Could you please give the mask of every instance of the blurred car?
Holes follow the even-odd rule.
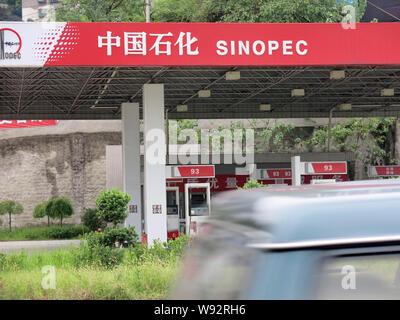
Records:
[[[241,299],[400,299],[400,180],[380,180],[297,187],[252,189],[224,193],[212,199],[212,216],[202,225],[199,234],[186,254],[178,279],[171,295],[171,299],[222,299],[226,300]]]

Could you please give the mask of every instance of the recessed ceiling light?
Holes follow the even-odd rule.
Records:
[[[260,104],[259,106],[259,110],[262,111],[271,111],[271,105],[269,104]]]
[[[294,89],[291,91],[291,95],[292,97],[303,96],[305,95],[305,89]]]
[[[117,106],[113,106],[101,105],[96,104],[94,105],[93,105],[89,108],[94,109],[115,109],[119,108]]]
[[[209,90],[202,90],[198,91],[198,97],[201,98],[207,98],[211,97],[211,91]]]
[[[330,73],[330,79],[333,80],[340,80],[345,78],[346,77],[345,70],[332,70]]]
[[[241,75],[240,72],[241,71],[229,71],[225,73],[226,80],[232,81],[235,80],[239,80]]]
[[[385,88],[387,89],[382,89],[381,92],[381,96],[394,96],[394,89],[392,88]]]
[[[346,103],[348,104],[341,104],[339,105],[339,109],[342,111],[350,111],[352,108],[352,104]]]
[[[177,112],[187,112],[188,110],[188,106],[186,105],[177,105]]]

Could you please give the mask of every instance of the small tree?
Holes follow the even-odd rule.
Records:
[[[128,204],[131,199],[130,195],[122,191],[117,188],[114,188],[109,190],[105,190],[101,193],[99,195],[96,201],[97,210],[99,215],[100,219],[106,222],[110,222],[114,224],[114,226],[124,221],[128,215]]]
[[[46,202],[42,202],[42,203],[37,204],[34,209],[33,213],[33,217],[39,219],[44,217],[47,216],[48,227],[49,225],[50,227],[50,218],[46,213]]]
[[[51,199],[47,203],[46,201],[45,208],[46,214],[48,217],[60,219],[60,226],[62,226],[62,223],[63,219],[72,216],[74,213],[74,211],[70,200],[64,197],[59,197]]]
[[[12,227],[11,226],[11,215],[14,214],[21,214],[23,211],[24,210],[22,204],[16,201],[12,200],[6,200],[0,203],[0,215],[7,214],[9,215],[9,228],[11,232]]]

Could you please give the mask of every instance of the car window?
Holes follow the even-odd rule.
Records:
[[[185,256],[182,268],[178,278],[177,284],[171,295],[173,299],[197,299],[201,300],[208,299],[224,299],[229,300],[236,299],[240,299],[245,290],[249,280],[257,253],[254,249],[246,248],[244,245],[245,240],[234,234],[221,230],[213,230],[213,235],[208,237],[204,236],[196,240]]]
[[[317,284],[316,299],[400,299],[400,253],[394,254],[372,254],[345,256],[336,257],[327,259],[324,263],[321,271],[317,276]]]

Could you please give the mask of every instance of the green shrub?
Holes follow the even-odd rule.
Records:
[[[43,218],[43,217],[47,216],[47,222],[49,227],[50,225],[50,218],[46,213],[46,202],[42,202],[42,203],[37,204],[34,209],[33,213],[33,217],[37,219]]]
[[[237,187],[237,189],[245,189],[260,188],[267,187],[269,186],[262,184],[264,183],[259,183],[257,180],[251,179],[245,183],[243,187]]]
[[[13,238],[14,237],[19,240],[35,240],[50,239],[46,231],[47,228],[41,227],[37,227],[39,228],[22,228],[14,229],[9,236]]]
[[[128,204],[131,199],[130,195],[116,188],[114,188],[109,190],[105,190],[101,193],[99,195],[96,201],[96,205],[97,209],[100,219],[106,222],[113,223],[115,227],[118,223],[122,223],[128,215]]]
[[[145,248],[141,246],[117,249],[104,245],[101,241],[101,237],[93,236],[97,233],[91,233],[92,241],[88,242],[82,242],[80,248],[72,248],[43,252],[35,252],[28,254],[24,251],[18,253],[0,254],[0,271],[11,272],[25,270],[37,270],[40,275],[41,266],[50,265],[54,266],[58,269],[75,270],[85,270],[94,268],[105,269],[109,269],[118,266],[125,266],[131,269],[146,265],[161,265],[168,266],[177,265],[181,256],[188,243],[188,237],[182,237],[163,244],[156,242],[154,246],[150,248]],[[50,229],[46,227],[42,229]],[[56,227],[60,229],[65,228]]]
[[[123,261],[125,251],[120,249],[115,249],[115,243],[116,241],[130,248],[134,248],[139,240],[139,235],[135,232],[134,227],[126,228],[114,228],[106,227],[103,232],[92,232],[86,235],[87,243],[82,246],[81,256],[77,262],[78,264],[81,263],[92,264],[104,267],[109,268],[119,264]]]
[[[175,262],[179,260],[187,247],[189,243],[189,236],[183,235],[178,238],[174,240],[170,240],[166,243],[162,243],[158,241],[154,241],[153,246],[146,248],[139,246],[129,249],[125,257],[125,261],[127,265],[137,264],[143,262],[147,262],[152,263],[157,262]]]
[[[28,256],[24,250],[22,250],[22,251],[16,254],[0,254],[0,270],[3,271],[7,270],[10,271],[16,271],[21,270],[24,266]]]
[[[3,253],[0,253],[0,271],[4,271],[6,269],[7,265],[7,255]]]
[[[173,240],[169,240],[167,246],[167,248],[170,252],[172,256],[177,257],[181,257],[186,249],[189,245],[189,237],[185,235],[181,235],[181,236]]]
[[[0,241],[8,241],[31,240],[38,240],[61,239],[68,239],[75,238],[91,231],[88,228],[83,226],[65,226],[61,227],[57,226],[51,226],[49,227],[30,227],[16,228],[11,231],[7,230],[0,230]]]
[[[126,228],[115,228],[105,227],[104,232],[98,233],[100,232],[92,232],[85,237],[89,246],[95,245],[97,244],[111,248],[115,246],[115,242],[117,241],[125,246],[130,247],[135,247],[139,240],[139,236],[135,231],[134,227]]]
[[[46,229],[44,233],[48,238],[53,239],[68,239],[75,238],[81,235],[83,235],[90,232],[89,228],[85,226],[65,226],[61,227],[57,226],[52,226],[54,227],[46,228]]]
[[[84,209],[84,213],[81,219],[83,225],[89,228],[91,231],[95,231],[99,229],[99,228],[104,229],[106,226],[106,222],[102,221],[99,215],[98,214],[96,209],[89,208],[85,208],[87,209]]]
[[[62,227],[62,223],[63,219],[71,216],[75,213],[74,212],[71,201],[68,199],[64,197],[57,197],[47,201],[45,207],[46,215],[52,218],[60,219],[60,224]]]
[[[109,246],[105,246],[102,241],[101,233],[92,232],[86,236],[87,244],[82,244],[80,250],[76,251],[75,258],[75,266],[79,267],[91,265],[108,268],[111,268],[119,264],[123,261],[124,251],[120,249],[114,249]]]
[[[46,216],[46,210],[45,212],[46,205],[46,204],[47,203],[43,202],[36,205],[33,211],[33,217],[36,218],[42,218]]]

